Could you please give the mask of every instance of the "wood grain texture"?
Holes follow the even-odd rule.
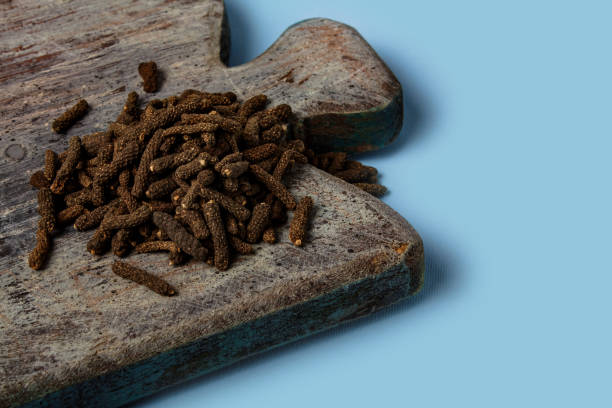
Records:
[[[166,77],[159,93],[144,100],[176,94],[186,88],[236,92],[241,99],[264,91],[274,103],[290,103],[297,113],[296,131],[324,149],[367,150],[390,142],[401,126],[401,89],[395,78],[364,40],[349,26],[321,18],[292,25],[266,52],[246,65],[228,68],[223,64],[228,54],[229,34],[222,1],[63,2],[26,0],[0,4],[0,125],[0,402],[0,406],[16,406],[30,401],[37,406],[61,406],[81,400],[114,406],[255,353],[370,312],[415,292],[422,282],[423,250],[420,238],[405,220],[374,197],[308,165],[291,182],[291,190],[298,198],[307,194],[315,197],[315,223],[309,244],[299,249],[289,243],[286,227],[279,235],[279,245],[256,245],[257,255],[239,258],[228,271],[220,273],[200,262],[172,269],[161,254],[132,255],[128,260],[167,279],[181,295],[166,300],[111,274],[112,257],[93,258],[84,249],[90,234],[69,230],[58,237],[47,268],[36,273],[27,267],[27,252],[32,248],[36,221],[36,193],[26,184],[30,175],[42,165],[45,148],[64,151],[69,137],[104,129],[116,117],[129,91],[140,89],[137,63],[154,59]],[[64,136],[51,133],[49,122],[81,97],[89,101],[93,110]]]

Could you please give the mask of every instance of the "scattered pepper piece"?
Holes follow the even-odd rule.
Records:
[[[177,294],[176,288],[174,288],[164,280],[142,269],[121,261],[115,261],[112,266],[112,271],[117,275],[123,278],[127,279],[144,286],[157,293],[164,296],[173,296]]]
[[[143,80],[143,90],[148,93],[152,93],[157,92],[158,88],[158,73],[157,64],[152,61],[140,63],[138,67],[138,72]]]
[[[302,246],[305,240],[308,224],[313,205],[313,199],[309,196],[305,196],[298,203],[291,222],[289,232],[289,238],[295,246]]]
[[[54,132],[59,133],[65,133],[72,125],[85,116],[89,109],[89,105],[85,99],[78,100],[78,102],[52,122],[52,128]]]

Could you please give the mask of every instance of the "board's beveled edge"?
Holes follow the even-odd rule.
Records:
[[[312,299],[277,311],[255,320],[243,323],[225,331],[192,342],[113,372],[70,386],[29,402],[15,401],[12,406],[33,407],[61,407],[75,405],[83,405],[91,407],[115,407],[146,396],[171,386],[197,377],[234,363],[246,358],[300,339],[369,314],[414,295],[422,287],[424,272],[424,253],[421,239],[397,251],[404,251],[397,265],[382,272],[339,287]]]
[[[356,153],[376,150],[384,147],[394,141],[402,128],[403,116],[403,105],[401,87],[398,94],[388,103],[363,112],[339,113],[329,113],[300,118],[296,127],[298,137],[304,138],[318,151],[340,151]]]

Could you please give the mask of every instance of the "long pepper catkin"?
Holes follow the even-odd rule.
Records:
[[[47,233],[52,234],[57,230],[56,219],[52,194],[49,188],[43,187],[38,192],[38,211],[41,217],[41,226]]]
[[[99,227],[104,230],[112,230],[124,228],[132,228],[143,224],[150,220],[152,212],[149,206],[144,204],[131,213],[122,215],[114,215],[109,217],[105,217]]]
[[[50,188],[53,193],[58,194],[63,194],[65,186],[67,182],[72,175],[79,161],[81,153],[81,142],[79,136],[72,136],[69,141],[69,147],[65,158],[57,172],[54,180]]]
[[[164,280],[142,269],[124,262],[115,261],[112,266],[112,271],[117,275],[121,277],[132,281],[146,287],[159,294],[165,296],[172,296],[177,294],[177,290]]]
[[[161,212],[153,212],[153,221],[158,228],[162,229],[177,246],[183,251],[197,259],[203,261],[205,260],[208,252],[204,246],[177,221],[171,215]]]
[[[313,206],[313,199],[308,196],[304,196],[299,202],[294,212],[294,215],[290,225],[289,238],[295,246],[302,246],[305,241],[309,219]]]
[[[246,221],[250,218],[251,212],[245,207],[241,205],[235,201],[230,197],[224,194],[214,190],[207,187],[203,187],[199,189],[199,193],[204,199],[208,200],[212,200],[216,202],[220,205],[227,211],[236,217],[239,221]]]
[[[208,228],[203,217],[199,211],[184,209],[181,206],[176,209],[176,218],[181,222],[187,225],[190,229],[195,237],[200,240],[204,240],[210,236],[210,233]]]
[[[218,204],[212,200],[203,204],[203,210],[207,224],[211,234],[214,246],[214,263],[216,268],[220,270],[226,270],[229,266],[229,250],[226,232],[222,221]]]
[[[45,151],[45,163],[43,172],[45,177],[51,182],[55,179],[56,174],[58,166],[58,157],[56,153],[52,150],[49,149]]]
[[[57,133],[64,133],[75,123],[84,116],[89,111],[89,106],[86,100],[81,99],[74,105],[53,121],[52,126],[53,131]]]
[[[36,245],[32,251],[29,255],[28,259],[28,263],[31,268],[35,270],[40,270],[45,264],[49,255],[51,248],[51,237],[43,226],[42,227],[39,222],[39,227],[36,233]]]
[[[290,211],[296,208],[296,204],[295,199],[292,194],[288,191],[284,185],[267,172],[257,165],[251,165],[250,170],[261,182],[265,184],[268,188]]]
[[[263,232],[268,225],[270,220],[270,212],[271,208],[270,205],[264,202],[256,205],[253,210],[251,218],[247,227],[247,241],[250,243],[255,243],[260,241]]]

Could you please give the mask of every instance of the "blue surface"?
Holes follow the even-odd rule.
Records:
[[[288,25],[308,17],[326,16],[355,26],[402,81],[407,98],[414,102],[422,118],[417,128],[404,130],[397,142],[382,152],[362,156],[366,163],[377,167],[391,192],[383,200],[409,220],[424,238],[427,260],[426,288],[417,298],[370,318],[263,355],[134,404],[139,407],[197,407],[428,406],[565,406],[612,407],[611,265],[612,201],[611,197],[612,105],[611,3],[590,1],[431,1],[425,2],[321,1],[295,2],[227,0],[233,42],[232,65],[247,61],[266,49]]]

